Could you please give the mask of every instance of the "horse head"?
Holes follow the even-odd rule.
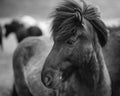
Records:
[[[43,67],[41,77],[43,84],[47,87],[57,91],[60,96],[110,96],[110,80],[109,76],[104,60],[101,49],[101,47],[104,47],[107,41],[108,34],[107,29],[100,17],[100,13],[97,8],[92,5],[87,4],[87,3],[82,0],[77,2],[78,1],[71,1],[66,0],[68,1],[64,1],[61,5],[56,8],[52,15],[53,19],[52,24],[52,35],[54,42],[54,44],[51,51],[47,57],[47,58]]]

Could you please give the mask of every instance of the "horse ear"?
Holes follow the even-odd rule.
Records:
[[[99,19],[94,19],[96,20],[91,20],[91,22],[96,31],[98,38],[99,41],[101,46],[104,47],[107,42],[108,38],[109,32],[107,28],[103,22],[103,21]]]

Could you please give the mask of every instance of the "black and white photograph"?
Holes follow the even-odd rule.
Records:
[[[120,96],[120,0],[0,0],[0,96]]]

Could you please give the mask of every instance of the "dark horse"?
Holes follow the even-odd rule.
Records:
[[[5,27],[6,30],[5,37],[8,37],[10,33],[13,33],[11,32],[15,33],[16,37],[18,42],[21,42],[24,38],[32,36],[41,36],[42,35],[42,31],[39,27],[35,26],[33,26],[26,28],[24,24],[23,24],[17,20],[13,20],[10,24],[6,24]]]
[[[100,15],[97,8],[91,5],[86,4],[83,0],[79,1],[80,2],[74,1],[68,1],[68,0],[64,2],[64,3],[57,7],[53,13],[52,31],[53,41],[54,39],[54,44],[46,60],[41,74],[41,78],[43,83],[46,87],[51,89],[56,90],[59,95],[60,96],[111,96],[111,83],[109,73],[106,66],[102,51],[102,47],[104,47],[107,42],[108,36],[108,32],[106,27],[103,22],[100,18]]]
[[[3,48],[3,40],[2,37],[3,39],[2,27],[0,24],[0,45],[2,50]]]
[[[14,91],[20,96],[112,96],[118,96],[120,95],[119,91],[120,85],[119,73],[120,68],[119,64],[120,60],[118,57],[120,56],[120,45],[119,32],[110,32],[110,36],[108,38],[108,32],[106,27],[100,18],[99,11],[98,13],[97,8],[87,4],[82,0],[78,2],[65,0],[61,5],[57,7],[53,13],[52,32],[52,36],[54,41],[54,45],[52,45],[50,39],[42,37],[42,38],[31,37],[26,39],[21,42],[14,53],[13,60],[13,66],[15,82]]]

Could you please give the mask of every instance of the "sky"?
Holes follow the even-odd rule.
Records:
[[[61,0],[0,0],[0,18],[13,17],[15,17],[25,15],[31,15],[35,17],[42,18],[48,18],[49,14],[59,1],[63,1]],[[105,18],[119,18],[120,16],[120,11],[119,13],[120,7],[120,0],[86,0],[92,2],[94,4],[99,6],[101,10],[102,17]]]

